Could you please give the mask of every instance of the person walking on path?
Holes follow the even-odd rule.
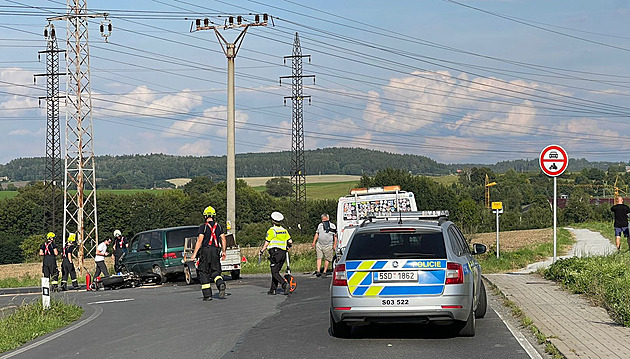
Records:
[[[59,271],[56,262],[56,257],[59,253],[56,245],[54,241],[55,234],[53,232],[49,232],[46,236],[46,242],[41,245],[39,251],[39,256],[43,256],[42,270],[44,277],[49,278],[51,287],[53,291],[56,291],[58,286],[58,277]]]
[[[124,253],[126,253],[129,245],[126,239],[122,234],[119,229],[113,231],[114,239],[113,253],[115,261],[114,267],[115,273],[121,272],[121,265],[120,260]]]
[[[619,196],[617,199],[617,204],[611,207],[611,210],[614,214],[614,227],[616,239],[616,246],[617,250],[620,250],[621,242],[621,233],[625,236],[628,242],[629,247],[630,249],[630,242],[628,224],[628,214],[630,214],[630,209],[627,205],[623,204],[623,197]]]
[[[284,277],[280,274],[281,269],[285,262],[288,248],[292,245],[292,240],[287,230],[281,226],[284,216],[279,212],[276,211],[271,214],[271,218],[273,226],[268,229],[264,244],[259,253],[261,256],[267,248],[268,248],[271,271],[271,283],[270,290],[266,293],[269,295],[275,295],[279,283],[283,283],[281,285],[285,295],[289,294],[290,289],[288,284]]]
[[[76,235],[77,234],[73,233],[69,235],[67,242],[65,246],[62,250],[62,274],[61,287],[62,291],[67,291],[67,284],[68,276],[70,276],[72,282],[73,288],[75,290],[79,288],[75,269],[72,256],[75,248]]]
[[[336,249],[336,243],[337,237],[335,224],[330,222],[328,214],[325,213],[321,215],[321,223],[319,223],[311,247],[316,249],[317,263],[316,261],[317,266],[314,274],[318,277],[322,276],[326,277],[327,270],[330,262],[333,261],[334,252]],[[325,260],[323,270],[321,270],[322,258]]]
[[[225,235],[221,227],[214,219],[216,212],[212,206],[207,206],[204,211],[205,223],[199,226],[197,241],[191,259],[195,262],[198,252],[200,252],[200,256],[198,264],[199,275],[204,302],[212,299],[211,281],[214,281],[219,291],[219,298],[224,300],[226,285],[221,275],[221,260],[225,260],[226,256],[226,240]]]
[[[101,273],[103,273],[105,277],[109,277],[108,269],[105,263],[105,257],[109,255],[107,251],[108,247],[112,240],[111,238],[107,238],[97,246],[96,254],[95,258],[96,270],[93,278],[98,278]]]

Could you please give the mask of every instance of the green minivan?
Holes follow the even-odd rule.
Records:
[[[161,282],[165,282],[168,277],[181,275],[183,272],[183,259],[182,254],[184,250],[184,239],[187,237],[197,237],[199,226],[182,226],[150,230],[138,233],[131,239],[128,251],[124,256],[121,261],[124,271],[132,272],[141,276],[148,273],[153,273],[160,277]]]

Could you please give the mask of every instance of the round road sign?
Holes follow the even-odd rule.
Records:
[[[561,146],[557,145],[551,145],[544,148],[541,153],[539,159],[539,163],[541,168],[543,172],[549,176],[554,177],[561,175],[566,169],[568,164],[568,157],[567,153]]]

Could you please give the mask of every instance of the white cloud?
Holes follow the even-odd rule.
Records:
[[[92,95],[92,99],[94,110],[94,116],[119,116],[126,117],[151,116],[158,117],[162,116],[167,117],[177,117],[190,112],[193,108],[202,104],[202,96],[194,93],[190,89],[185,89],[177,94],[158,97],[157,94],[146,86],[142,85],[137,87],[128,93],[118,96],[107,96],[95,93]]]
[[[177,155],[196,156],[206,156],[211,155],[211,151],[214,146],[212,141],[208,140],[199,140],[194,142],[185,144],[181,146],[177,149]]]
[[[33,131],[28,129],[18,129],[7,132],[9,136],[27,136],[34,137],[43,136],[45,132],[45,128],[39,128]]]

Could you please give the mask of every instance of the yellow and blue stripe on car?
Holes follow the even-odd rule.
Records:
[[[352,296],[367,296],[426,295],[438,295],[442,293],[445,285],[447,260],[431,260],[370,260],[346,261],[346,272],[348,280],[348,288]],[[418,282],[393,282],[379,283],[377,279],[379,270],[412,270],[417,269],[418,277]]]

